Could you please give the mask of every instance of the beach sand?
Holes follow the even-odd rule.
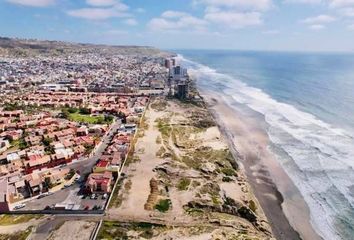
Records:
[[[202,90],[201,92],[203,97],[208,104],[210,109],[217,121],[221,130],[228,140],[233,153],[241,159],[242,166],[254,191],[255,194],[271,224],[274,235],[278,239],[310,239],[312,240],[321,239],[313,229],[310,223],[310,216],[308,207],[297,188],[276,160],[274,155],[268,150],[269,140],[267,134],[253,116],[246,116],[232,108],[224,102],[222,96],[214,92]]]

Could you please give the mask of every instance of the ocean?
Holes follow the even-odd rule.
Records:
[[[269,52],[205,50],[178,50],[179,57],[183,65],[189,68],[191,75],[197,78],[197,84],[199,88],[222,93],[230,106],[241,105],[248,110],[258,114],[271,142],[269,149],[275,156],[277,160],[299,190],[310,209],[311,223],[318,234],[325,239],[333,240],[338,239],[354,239],[354,54]]]

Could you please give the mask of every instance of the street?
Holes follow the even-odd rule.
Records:
[[[24,202],[27,206],[18,210],[43,210],[48,206],[50,207],[56,204],[73,204],[80,205],[80,211],[86,208],[91,209],[95,206],[100,206],[98,207],[103,208],[107,199],[102,199],[101,195],[96,199],[90,199],[88,196],[86,199],[82,199],[83,195],[79,195],[80,188],[80,184],[84,184],[84,179],[87,174],[91,173],[93,167],[100,158],[116,133],[121,125],[121,121],[117,119],[112,125],[109,131],[104,136],[101,140],[100,144],[95,150],[92,156],[85,160],[77,161],[71,163],[61,168],[73,169],[79,172],[80,176],[79,182],[75,183],[69,187],[60,190],[55,192],[51,195],[39,199],[36,197]]]

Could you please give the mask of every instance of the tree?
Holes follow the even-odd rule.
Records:
[[[79,110],[76,108],[71,108],[71,107],[66,110],[70,113],[75,113]]]
[[[53,187],[53,185],[51,181],[51,178],[49,177],[45,177],[45,181],[44,182],[46,187],[49,189]]]
[[[87,115],[91,113],[90,109],[82,107],[82,108],[79,109],[80,114],[82,114]]]
[[[68,119],[70,114],[69,113],[67,109],[63,109],[61,115],[62,118]]]
[[[42,141],[45,146],[49,146],[52,142],[53,140],[49,138],[44,138],[43,141]]]
[[[105,122],[110,123],[113,121],[114,117],[111,115],[105,115],[104,120]]]

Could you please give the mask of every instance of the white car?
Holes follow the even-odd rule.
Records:
[[[15,210],[17,210],[25,207],[27,205],[23,203],[21,204],[19,204],[14,207]]]

